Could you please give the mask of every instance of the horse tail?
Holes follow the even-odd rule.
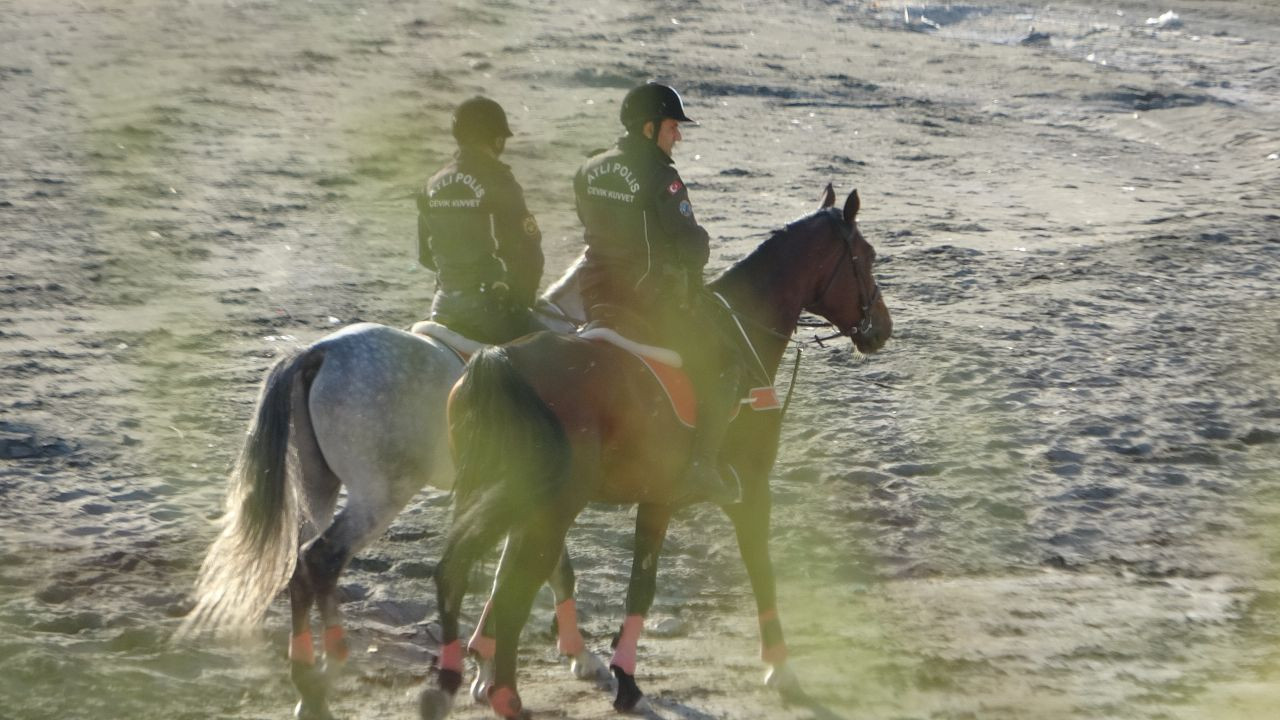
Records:
[[[299,535],[302,519],[300,477],[288,467],[291,428],[310,428],[306,399],[310,384],[323,361],[323,349],[298,349],[276,361],[263,381],[254,416],[243,447],[230,476],[225,515],[219,520],[222,528],[203,561],[196,584],[196,604],[176,633],[181,638],[205,630],[245,629],[260,623],[272,601],[288,584],[298,560]]]
[[[500,538],[523,523],[554,498],[567,476],[569,450],[566,434],[558,418],[512,364],[505,347],[486,347],[472,356],[465,373],[451,395],[449,408],[451,440],[456,458],[455,505],[449,545],[455,549],[457,566],[463,573]]]

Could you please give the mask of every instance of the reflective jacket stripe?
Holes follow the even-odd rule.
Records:
[[[646,270],[634,285],[634,289],[638,289],[640,285],[647,277],[651,270],[652,266],[652,250],[649,238],[648,224],[647,217],[649,212],[645,209],[642,213],[644,239],[646,248]]]

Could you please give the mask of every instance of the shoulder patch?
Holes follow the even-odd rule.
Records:
[[[528,214],[523,221],[523,229],[526,235],[533,236],[539,234],[539,229],[536,220],[532,214]]]
[[[667,189],[670,194],[674,195],[682,189],[683,185],[679,180],[675,180],[669,185]]]
[[[686,217],[692,215],[691,206],[689,201],[685,200],[680,203],[679,208],[679,212]]]

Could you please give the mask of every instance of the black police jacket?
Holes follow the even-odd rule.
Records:
[[[701,284],[701,274],[709,256],[709,234],[696,221],[686,188],[670,158],[649,139],[642,136],[629,135],[620,139],[615,147],[594,156],[583,165],[574,179],[577,212],[584,226],[588,262],[605,263],[622,270],[637,285],[649,281],[659,284],[679,272]]]
[[[545,260],[540,246],[541,234],[535,219],[526,207],[522,190],[507,165],[482,150],[464,146],[449,164],[433,175],[417,198],[419,263],[437,272],[437,289],[446,292],[477,290],[501,281],[508,285],[513,299],[525,306],[533,305]]]

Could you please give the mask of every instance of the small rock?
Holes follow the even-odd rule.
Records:
[[[1020,44],[1024,46],[1041,46],[1050,44],[1051,34],[1032,30],[1029,34],[1020,41]]]
[[[1159,29],[1173,29],[1182,27],[1183,24],[1178,15],[1172,11],[1168,11],[1155,18],[1148,18],[1145,25]]]
[[[76,596],[76,592],[74,588],[61,584],[47,587],[36,593],[36,598],[42,602],[52,604],[58,604],[66,602]]]
[[[1258,428],[1254,428],[1242,437],[1241,441],[1247,445],[1256,445],[1273,443],[1280,440],[1280,432]]]
[[[1046,452],[1044,457],[1051,462],[1068,463],[1080,463],[1084,461],[1085,457],[1080,453],[1064,449],[1054,449]]]
[[[652,635],[658,637],[678,637],[687,634],[687,624],[678,618],[672,617],[666,617],[652,624],[647,628],[647,632]]]
[[[5,460],[29,458],[37,455],[36,438],[32,435],[0,431],[0,458]]]
[[[430,578],[434,575],[435,569],[435,565],[429,563],[417,561],[406,561],[400,563],[395,566],[394,571],[402,577],[418,579]]]
[[[366,599],[369,595],[370,591],[368,587],[362,584],[356,583],[346,583],[338,587],[337,592],[338,599],[340,603],[344,603],[358,601]]]
[[[384,558],[374,557],[355,557],[350,562],[351,569],[378,574],[385,572],[391,568],[392,563]]]
[[[941,475],[945,468],[942,464],[936,463],[903,463],[886,468],[890,473],[902,477],[935,476]]]
[[[103,617],[95,613],[85,612],[38,623],[32,626],[35,631],[42,632],[73,635],[87,629],[98,629],[104,626]]]
[[[1076,463],[1066,463],[1054,466],[1051,470],[1055,475],[1068,478],[1081,476],[1082,468],[1080,464]]]

